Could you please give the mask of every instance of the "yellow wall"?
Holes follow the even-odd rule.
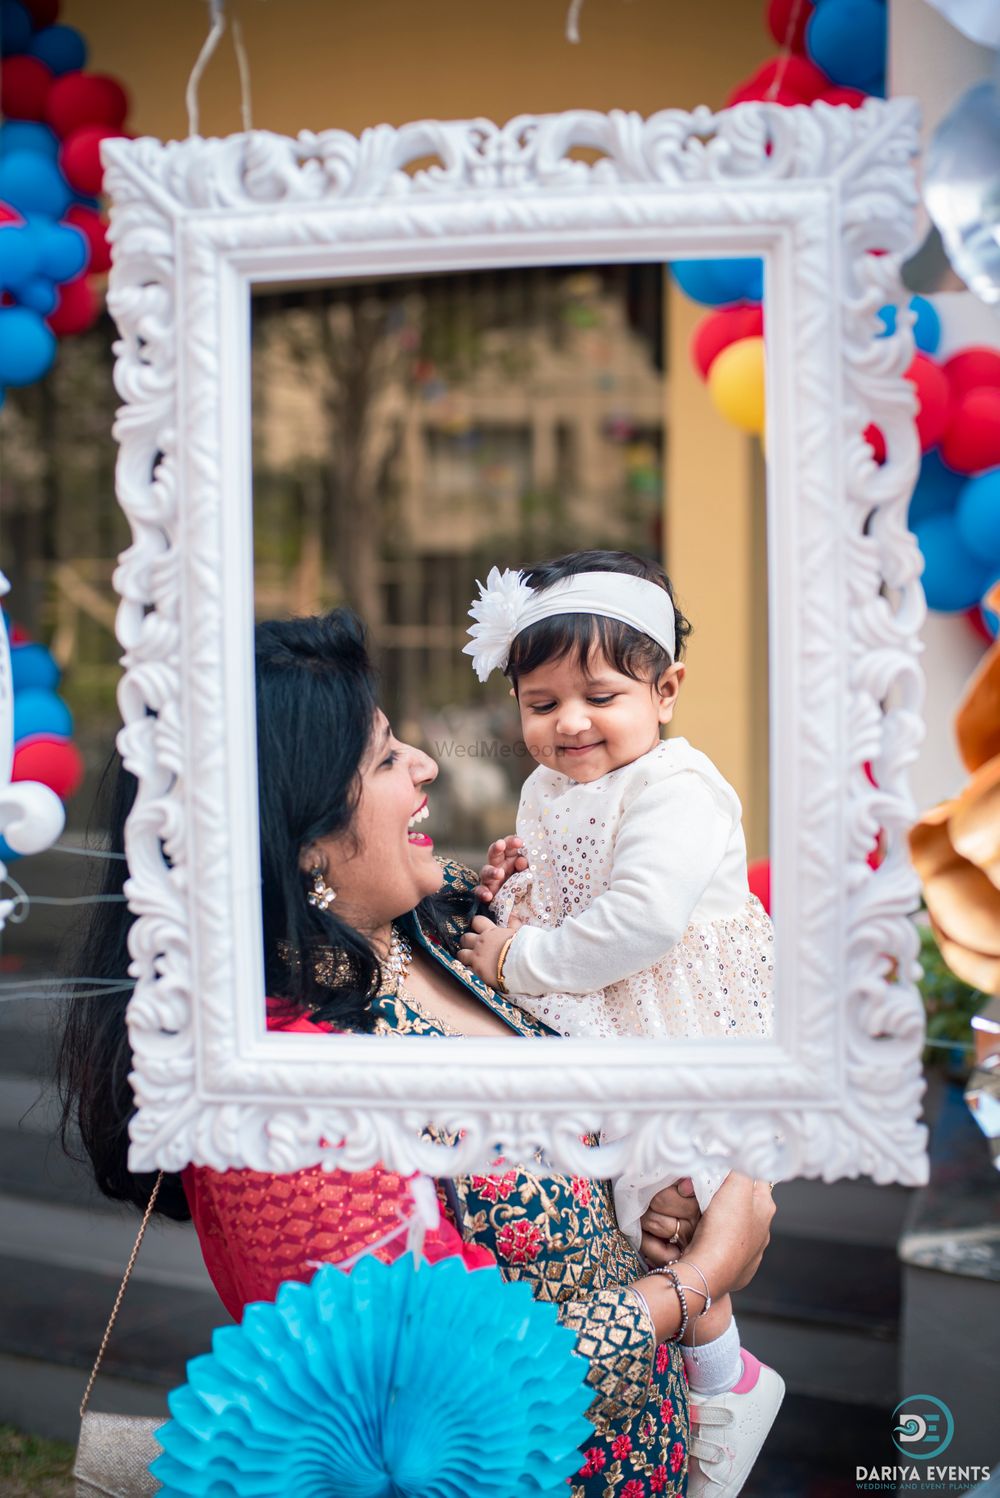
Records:
[[[522,112],[623,108],[647,114],[665,107],[721,106],[727,92],[775,49],[763,25],[761,0],[717,0],[705,6],[682,0],[584,0],[580,46],[564,41],[566,0],[242,0],[238,5],[250,61],[254,126],[289,134],[335,126],[354,132],[381,121],[485,116],[501,121]],[[715,759],[743,799],[752,856],[767,851],[766,643],[760,620],[760,518],[754,507],[751,444],[714,414],[703,386],[690,374],[686,342],[699,309],[673,292],[668,338],[671,381],[665,533],[668,565],[696,625],[678,729]],[[81,29],[90,46],[90,68],[118,75],[132,93],[131,131],[168,138],[187,134],[184,93],[188,75],[207,31],[207,0],[172,0],[164,6],[113,0],[64,0],[62,20]],[[227,35],[207,71],[201,87],[201,134],[226,134],[241,128],[236,65]]]
[[[766,855],[768,847],[768,693],[765,522],[763,485],[750,438],[720,417],[690,362],[688,348],[695,325],[705,312],[671,286],[668,295],[668,367],[670,371],[670,418],[665,487],[665,562],[693,631],[687,654],[688,669],[676,713],[675,730],[709,755],[736,789],[744,806],[744,823],[751,860]]]
[[[563,40],[567,0],[317,0],[243,0],[238,6],[251,63],[255,126],[285,133],[336,126],[355,132],[372,123],[484,115],[501,120],[521,112],[623,108],[648,113],[667,106],[721,105],[727,91],[773,50],[763,25],[761,0],[715,0],[708,6],[681,0],[584,0],[581,45],[571,46]],[[188,74],[207,30],[206,0],[130,0],[64,0],[61,19],[80,29],[90,45],[90,69],[115,73],[131,90],[134,103],[128,126],[135,132],[173,138],[187,133],[183,99]],[[230,42],[225,38],[203,82],[201,134],[226,134],[240,128],[238,83]]]

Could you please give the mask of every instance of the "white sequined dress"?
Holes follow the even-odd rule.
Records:
[[[586,784],[540,765],[524,784],[516,824],[530,868],[509,878],[492,904],[492,915],[506,925],[512,912],[527,923],[517,931],[504,963],[507,988],[517,1004],[561,1033],[573,1036],[689,1038],[716,1036],[769,1037],[772,1023],[773,934],[769,917],[748,887],[746,849],[739,798],[710,760],[681,737],[663,741],[637,760]],[[622,1230],[637,1238],[639,1216],[661,1182],[621,1180],[615,1188]],[[703,1206],[720,1178],[707,1172],[695,1182]]]

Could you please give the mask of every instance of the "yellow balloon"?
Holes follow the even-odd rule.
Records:
[[[765,350],[763,337],[755,336],[735,341],[720,352],[713,361],[708,376],[708,386],[713,403],[725,418],[747,432],[763,434],[765,426]]]

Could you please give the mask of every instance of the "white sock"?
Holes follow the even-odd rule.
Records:
[[[704,1345],[693,1347],[682,1345],[681,1350],[690,1389],[696,1394],[710,1396],[729,1392],[743,1375],[743,1366],[740,1354],[740,1336],[734,1319],[724,1333]]]

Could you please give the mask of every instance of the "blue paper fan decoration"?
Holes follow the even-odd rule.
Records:
[[[241,1326],[220,1328],[213,1335],[213,1351],[188,1363],[188,1383],[168,1396],[172,1420],[156,1433],[164,1452],[149,1468],[162,1484],[162,1498],[440,1498],[518,1498],[522,1495],[562,1495],[580,1463],[579,1445],[593,1433],[584,1412],[593,1398],[584,1381],[588,1363],[575,1353],[575,1333],[557,1322],[555,1306],[535,1301],[526,1282],[505,1283],[496,1269],[467,1270],[456,1256],[429,1265],[406,1254],[389,1266],[366,1256],[350,1274],[325,1265],[308,1285],[287,1281],[274,1301],[247,1305]]]

